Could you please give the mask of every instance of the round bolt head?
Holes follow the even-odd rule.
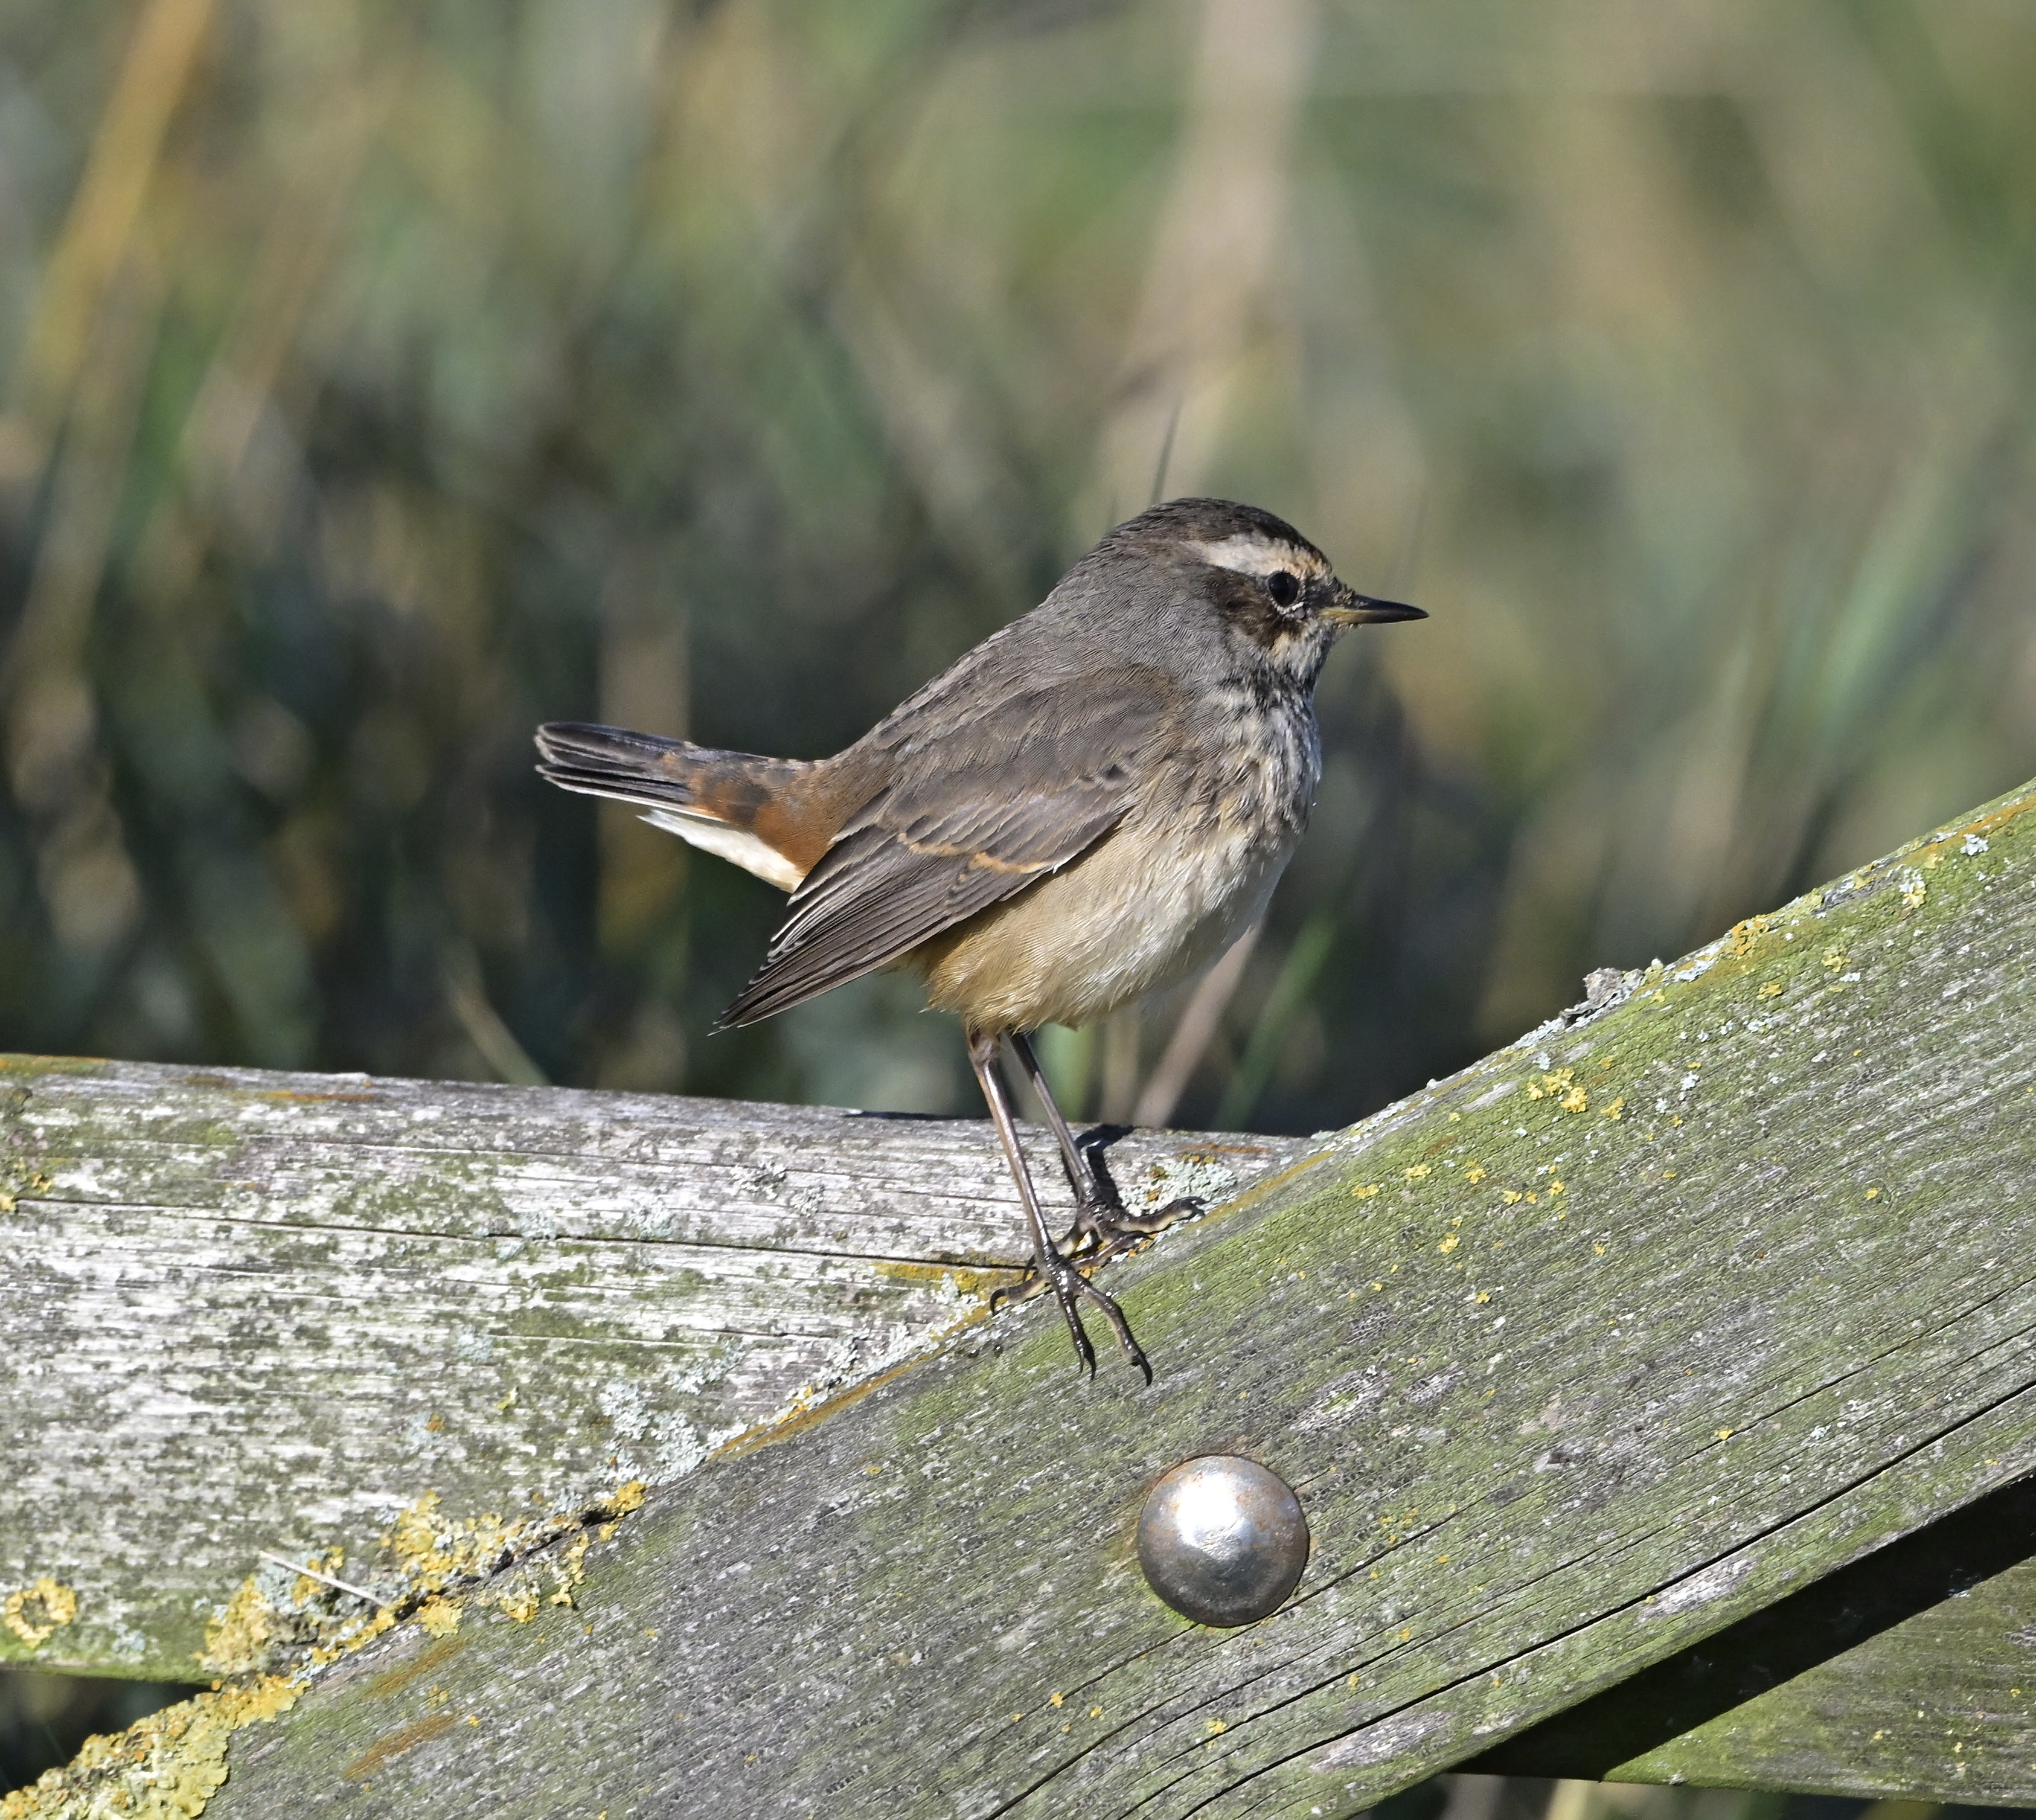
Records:
[[[1150,1587],[1167,1605],[1196,1622],[1215,1627],[1235,1627],[1269,1615],[1284,1603],[1300,1579],[1307,1560],[1310,1535],[1298,1498],[1281,1478],[1256,1462],[1235,1455],[1193,1458],[1171,1469],[1155,1484],[1141,1511],[1137,1534],[1139,1559]]]

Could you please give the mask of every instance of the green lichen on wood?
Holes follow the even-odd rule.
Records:
[[[149,1715],[120,1734],[91,1737],[70,1764],[46,1772],[36,1782],[0,1797],[1,1820],[197,1820],[228,1779],[228,1744],[236,1732],[288,1710],[301,1689],[285,1677],[271,1677],[245,1686],[205,1692]]]
[[[991,1287],[1012,1279],[1018,1231],[995,1142],[982,1126],[898,1123],[831,1112],[590,1094],[103,1064],[78,1068],[16,1058],[0,1077],[0,1223],[18,1269],[0,1304],[0,1350],[21,1367],[0,1378],[0,1426],[18,1440],[0,1497],[0,1599],[45,1575],[77,1589],[79,1618],[34,1649],[39,1666],[174,1679],[190,1675],[211,1617],[258,1565],[257,1551],[366,1558],[396,1513],[432,1486],[454,1512],[573,1509],[632,1476],[676,1479],[730,1434],[880,1369],[978,1313]],[[1193,1139],[1144,1136],[1118,1148],[1122,1165],[1162,1189]],[[1268,1168],[1291,1157],[1290,1140],[1249,1144]],[[30,1646],[0,1625],[0,1658],[28,1660]]]
[[[1597,1014],[1556,1023],[1362,1127],[1116,1273],[1116,1286],[1159,1373],[1148,1392],[1119,1367],[1092,1386],[1073,1375],[1052,1309],[1035,1305],[761,1444],[732,1447],[649,1510],[569,1620],[483,1626],[439,1677],[447,1701],[477,1723],[420,1734],[428,1715],[341,1686],[315,1690],[279,1731],[247,1801],[300,1799],[394,1739],[350,1811],[534,1816],[553,1811],[567,1762],[575,1799],[617,1807],[707,1778],[741,1812],[1347,1814],[1630,1676],[1943,1513],[2036,1469],[2036,1286],[2024,1277],[2036,1217],[2019,1189],[2036,1159],[2036,1053],[2024,1011],[2036,903],[2023,792],[1940,835],[1732,933]],[[1129,1540],[1144,1487],[1180,1457],[1221,1448],[1265,1459],[1301,1491],[1314,1550],[1296,1599],[1264,1625],[1221,1634],[1184,1626],[1142,1588]]]
[[[79,1602],[75,1589],[44,1574],[28,1585],[14,1588],[0,1599],[0,1626],[31,1657],[62,1629],[76,1620]]]
[[[1914,1796],[2021,1807],[2036,1800],[2036,1753],[2031,1748],[2036,1676],[2029,1640],[2036,1630],[2036,1558],[1981,1581],[1653,1749],[1605,1770],[1608,1779],[1719,1787],[1775,1788],[1867,1798]]]

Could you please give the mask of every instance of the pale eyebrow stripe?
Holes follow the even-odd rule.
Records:
[[[1284,570],[1305,576],[1319,572],[1322,567],[1318,560],[1291,545],[1252,533],[1240,533],[1217,541],[1196,543],[1190,546],[1207,563],[1247,575],[1262,576]]]

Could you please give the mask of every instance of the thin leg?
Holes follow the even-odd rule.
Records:
[[[1024,1072],[1044,1108],[1047,1121],[1056,1136],[1071,1188],[1083,1208],[1109,1209],[1121,1215],[1125,1212],[1114,1188],[1081,1149],[1057,1102],[1027,1033],[1012,1032],[1009,1038]]]
[[[1095,1355],[1078,1316],[1077,1298],[1086,1294],[1102,1310],[1131,1362],[1152,1381],[1152,1369],[1115,1300],[1088,1281],[1057,1248],[1051,1238],[1020,1148],[1008,1090],[997,1068],[999,1038],[993,1034],[971,1031],[967,1034],[970,1060],[984,1095],[1026,1214],[1040,1279],[1054,1289],[1083,1368],[1093,1376]]]
[[[1204,1204],[1193,1197],[1180,1198],[1145,1216],[1130,1215],[1113,1185],[1088,1153],[1082,1148],[1059,1108],[1027,1033],[1012,1032],[1009,1039],[1026,1076],[1040,1100],[1058,1141],[1077,1207],[1076,1222],[1060,1247],[1064,1255],[1071,1254],[1092,1240],[1100,1253],[1113,1256],[1130,1247],[1140,1238],[1164,1230],[1186,1214],[1203,1211]]]

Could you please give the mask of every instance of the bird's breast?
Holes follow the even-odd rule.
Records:
[[[929,1003],[982,1029],[1032,1029],[1048,1022],[1078,1027],[1192,974],[1215,959],[1258,917],[1304,826],[1320,771],[1312,714],[1267,713],[1252,701],[1237,701],[1228,722],[1152,767],[1120,827],[1063,869],[924,945],[913,958],[926,977]]]
[[[1321,773],[1320,739],[1310,699],[1307,693],[1257,676],[1238,680],[1213,695],[1199,744],[1203,755],[1196,769],[1219,814],[1261,827],[1284,827],[1296,838],[1311,812]]]

